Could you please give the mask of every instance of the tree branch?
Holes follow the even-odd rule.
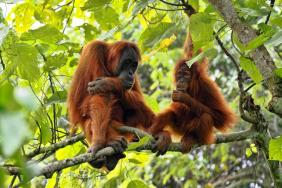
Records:
[[[31,168],[35,165],[38,169],[35,173],[30,175],[30,180],[34,177],[40,176],[44,175],[45,177],[50,178],[52,174],[63,169],[80,164],[93,161],[102,156],[108,156],[116,154],[112,147],[106,147],[95,154],[89,153],[85,153],[77,156],[73,158],[70,158],[63,160],[52,162],[42,167],[33,163],[27,166]],[[252,130],[243,131],[234,133],[226,134],[225,135],[221,134],[216,136],[216,144],[223,143],[238,141],[255,138],[258,134]],[[83,134],[79,134],[74,137],[65,140],[55,144],[51,146],[41,148],[40,151],[36,150],[28,154],[29,157],[48,151],[54,151],[65,146],[72,144],[84,138]],[[124,127],[119,128],[119,131],[124,132],[128,132],[133,133],[140,137],[148,136],[149,134],[139,129],[126,126],[122,126]],[[5,165],[1,167],[6,170],[9,174],[13,175],[17,175],[21,174],[21,168],[14,166],[5,166]],[[172,143],[169,148],[169,151],[176,151],[176,152],[180,151],[181,147],[179,143]],[[137,151],[146,150],[151,150],[151,142],[150,142],[136,149]],[[202,145],[196,145],[192,148],[200,147]]]
[[[250,57],[251,57],[262,74],[273,97],[269,104],[269,110],[274,113],[282,117],[282,80],[272,72],[276,69],[276,67],[273,60],[265,47],[263,45],[255,49],[250,52]],[[231,0],[208,0],[218,11],[222,16],[226,22],[237,35],[240,41],[244,44],[246,44],[258,36],[256,33],[256,31],[249,26],[244,24],[240,19],[233,6]]]
[[[274,113],[282,117],[282,80],[273,73],[276,68],[272,59],[266,48],[263,45],[255,49],[250,52],[250,56],[254,61],[256,65],[262,74],[271,93],[273,97],[269,104],[269,110]],[[268,126],[268,124],[262,114],[260,108],[253,104],[253,100],[250,96],[246,96],[247,104],[247,109],[253,116],[257,121],[257,123],[253,123],[253,127],[255,131],[264,134],[256,139],[255,140],[256,142],[262,150],[269,165],[271,173],[275,186],[280,187],[282,186],[282,176],[279,172],[279,163],[275,161],[268,160],[268,144],[271,137],[266,134]],[[244,44],[246,44],[252,40],[257,37],[256,31],[249,26],[245,25],[239,18],[230,0],[208,0],[220,13],[226,22],[237,35],[240,41]]]
[[[49,146],[43,147],[38,148],[25,155],[28,159],[30,159],[40,154],[51,152],[53,152],[59,149],[75,143],[79,141],[84,140],[85,137],[83,133],[81,133],[79,134],[74,136],[66,139],[60,142],[58,142]],[[146,132],[142,130],[132,127],[127,126],[123,126],[119,128],[118,127],[118,131],[122,133],[132,133],[136,135],[137,137],[141,138],[145,136],[149,136],[150,135]]]
[[[60,142],[58,142],[49,146],[45,147],[38,148],[27,154],[26,155],[27,158],[32,158],[39,154],[46,153],[51,151],[55,151],[68,145],[70,145],[75,143],[79,141],[84,139],[85,138],[83,134],[82,133],[75,136],[64,140]]]

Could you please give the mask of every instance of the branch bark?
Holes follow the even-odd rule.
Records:
[[[30,174],[30,179],[40,176],[44,175],[45,177],[49,178],[56,172],[64,169],[69,167],[84,163],[93,161],[102,156],[108,156],[116,154],[112,147],[106,147],[95,154],[89,153],[85,153],[77,156],[73,158],[70,158],[63,160],[52,162],[44,166],[32,163],[27,167],[32,168],[35,166],[39,170],[33,170],[34,174]],[[216,136],[216,144],[238,141],[255,138],[258,134],[251,129],[239,132],[227,134],[221,134]],[[56,150],[84,139],[83,133],[76,136],[62,141],[51,146],[46,147],[41,149],[40,151],[36,150],[30,153],[29,156],[35,156],[39,154],[43,153],[47,151],[54,151]],[[125,126],[124,126],[119,129],[122,132],[130,132],[135,134],[141,138],[149,135],[149,134],[139,129]],[[22,171],[21,172],[21,168],[14,166],[2,166],[1,168],[5,169],[9,174],[14,175],[20,175]],[[179,143],[172,143],[169,148],[169,151],[173,151],[176,152],[180,151],[181,147]],[[136,149],[137,151],[146,150],[151,150],[152,146],[150,142]],[[192,148],[200,147],[202,145],[196,145]]]

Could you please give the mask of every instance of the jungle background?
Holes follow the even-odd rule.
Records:
[[[282,74],[282,0],[276,0],[163,0],[5,0],[0,0],[0,187],[156,187],[274,187],[282,187],[282,177],[281,162],[282,158],[281,139],[282,119],[281,80]],[[232,131],[214,145],[197,147],[187,154],[172,151],[159,157],[149,151],[135,151],[136,145],[130,146],[132,150],[126,152],[126,158],[120,161],[117,167],[111,172],[94,169],[85,161],[67,168],[63,166],[57,171],[46,170],[46,166],[63,164],[64,160],[69,162],[76,157],[84,155],[87,151],[83,137],[68,143],[63,142],[70,139],[66,103],[67,92],[78,61],[81,48],[89,41],[96,39],[112,42],[123,39],[136,42],[142,51],[142,65],[137,69],[147,104],[157,113],[167,107],[171,102],[171,93],[174,88],[172,76],[173,67],[183,52],[183,46],[188,30],[191,32],[195,49],[202,48],[202,52],[194,56],[190,64],[205,57],[209,59],[209,72],[213,80],[217,82],[229,103],[238,116],[239,121]],[[148,139],[141,139],[137,146],[147,144]],[[196,11],[188,18],[192,8]]]

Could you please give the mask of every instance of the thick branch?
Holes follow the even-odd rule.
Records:
[[[85,137],[83,133],[81,133],[77,135],[70,138],[68,138],[60,142],[58,142],[49,146],[38,148],[27,154],[26,155],[27,158],[32,158],[40,154],[46,153],[49,152],[53,152],[59,149],[75,143],[84,139]],[[122,133],[132,133],[141,138],[145,136],[148,136],[149,134],[142,130],[132,127],[127,126],[123,126],[119,128],[118,127],[118,131]]]
[[[80,164],[87,162],[93,161],[102,156],[107,156],[115,154],[115,152],[112,147],[107,147],[99,151],[96,155],[89,153],[85,153],[77,156],[73,158],[70,158],[63,160],[52,162],[47,165],[42,167],[38,167],[39,169],[35,174],[31,174],[30,178],[44,175],[49,178],[54,173],[63,169]],[[239,132],[235,133],[232,133],[224,135],[216,135],[216,144],[243,140],[247,139],[251,139],[257,136],[257,133],[251,130],[248,130]],[[84,138],[82,134],[75,137],[71,138],[56,144],[56,146],[43,148],[42,149],[46,151],[57,148],[58,149],[64,146],[75,143],[77,141]],[[136,128],[135,128],[125,126],[119,129],[120,130],[126,132],[132,132],[136,133],[140,137],[149,135],[145,132]],[[18,175],[21,173],[21,169],[19,167],[9,166],[2,166],[6,171],[12,175]],[[169,151],[180,151],[180,143],[172,143],[169,148]],[[137,151],[144,150],[151,150],[152,145],[150,143],[138,148]],[[199,147],[201,145],[197,145],[193,148]],[[35,153],[37,152],[32,152]]]
[[[57,150],[66,146],[69,145],[73,144],[79,141],[84,139],[84,135],[82,133],[80,134],[79,134],[75,136],[64,140],[60,142],[58,142],[49,146],[45,147],[38,148],[27,154],[26,155],[27,158],[31,158],[39,154],[46,153],[48,152]]]
[[[280,78],[276,76],[273,72],[276,68],[273,60],[265,47],[263,45],[255,49],[250,52],[250,57],[251,57],[262,74],[267,85],[273,96],[272,100],[269,104],[269,110],[277,114],[282,118],[282,82]],[[226,22],[237,35],[240,41],[244,44],[246,44],[252,40],[257,37],[256,31],[247,25],[242,22],[238,16],[230,0],[208,0],[218,11],[222,16]]]

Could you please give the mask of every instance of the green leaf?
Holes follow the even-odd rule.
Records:
[[[280,31],[276,33],[270,40],[265,43],[267,45],[272,46],[272,47],[281,45],[282,41],[282,31]]]
[[[109,30],[120,24],[119,20],[119,16],[112,7],[106,6],[108,7],[102,8],[104,9],[99,9],[94,11],[94,16],[97,22],[98,22],[102,29],[107,30]]]
[[[65,18],[65,16],[66,14],[62,16],[60,13],[61,12],[56,12],[55,10],[51,9],[47,9],[41,6],[37,6],[35,11],[34,14],[35,19],[44,24],[49,24],[57,28],[57,29],[61,29],[63,26],[63,21]]]
[[[111,178],[105,182],[104,186],[102,187],[105,188],[109,188],[118,187],[117,181],[118,179],[118,177],[113,177]]]
[[[132,12],[132,16],[134,16],[140,12],[138,11],[144,10],[142,9],[146,8],[149,3],[152,3],[156,0],[137,0]]]
[[[5,183],[6,175],[7,175],[5,171],[3,170],[5,169],[0,168],[0,187],[5,187]]]
[[[129,159],[129,162],[136,164],[142,164],[142,162],[137,159]]]
[[[24,142],[24,141],[30,137],[30,132],[27,126],[24,115],[21,113],[16,112],[14,113],[4,113],[0,114],[0,144],[4,156],[10,156],[20,148]]]
[[[250,148],[246,148],[246,152],[245,152],[247,157],[249,158],[252,154],[252,150]]]
[[[257,152],[257,148],[255,144],[253,142],[251,145],[250,143],[250,148],[252,153],[256,154]]]
[[[56,103],[61,103],[66,101],[67,97],[67,91],[65,90],[61,91],[57,91],[50,97],[44,100],[46,106]]]
[[[99,31],[93,26],[89,24],[86,23],[82,25],[78,28],[82,28],[84,31],[85,40],[88,41],[93,40],[98,33],[99,35]]]
[[[9,82],[5,82],[2,84],[0,84],[0,111],[11,111],[18,110],[20,106],[18,104],[15,100],[13,96],[13,90],[14,90],[12,86]]]
[[[173,23],[162,22],[156,25],[149,25],[149,27],[144,31],[143,32],[140,37],[139,40],[142,49],[145,50],[152,47],[157,44],[163,39],[170,35],[170,32],[175,28],[175,24]]]
[[[193,14],[190,19],[190,24],[189,29],[193,40],[194,46],[194,50],[196,51],[201,47],[206,44],[213,39],[213,26],[215,22],[216,19],[215,16],[205,13],[196,13],[198,14]]]
[[[52,56],[47,57],[47,61],[45,65],[44,66],[44,71],[47,72],[53,70],[55,70],[65,65],[68,59],[67,58],[65,54],[61,53],[62,54],[56,54]]]
[[[134,179],[136,180],[132,180],[128,183],[127,188],[145,188],[150,187],[144,183],[146,182],[143,182],[143,181],[139,179]]]
[[[282,77],[282,68],[279,68],[274,71],[276,75],[280,77],[281,79]]]
[[[45,145],[51,141],[52,137],[52,132],[50,128],[48,123],[44,122],[41,122],[40,126],[41,130],[40,134],[41,132],[41,135],[40,136],[42,140],[41,140],[43,145]]]
[[[212,58],[216,56],[217,52],[217,50],[213,48],[209,49],[205,51],[203,51],[185,63],[190,67],[194,64],[192,63],[199,62],[206,57],[208,57]]]
[[[144,96],[146,103],[147,104],[148,104],[151,109],[155,112],[158,112],[159,110],[159,108],[157,100],[152,98],[153,97],[147,96],[149,95],[144,95]]]
[[[99,10],[104,9],[102,8],[110,4],[112,0],[88,0],[81,9],[84,10]]]
[[[274,35],[275,31],[271,29],[269,30],[255,38],[255,39],[252,40],[246,45],[245,50],[251,50],[256,48],[262,45]]]
[[[245,58],[242,56],[240,58],[240,65],[243,70],[247,72],[248,75],[252,78],[254,82],[258,84],[259,83],[263,80],[263,78],[261,74],[253,62],[249,59]]]
[[[15,26],[15,28],[18,33],[22,33],[28,30],[34,22],[34,21],[33,17],[35,8],[34,7],[30,2],[26,2],[24,3],[18,4],[13,8],[12,13],[14,16],[13,22]],[[9,15],[10,17],[12,16],[10,15]]]
[[[38,52],[36,48],[28,44],[24,43],[13,43],[7,50],[7,52],[9,60],[16,64],[20,75],[22,78],[30,81],[34,81],[40,77],[40,71],[38,67],[38,59],[37,61]]]
[[[43,42],[47,43],[51,43],[53,44],[63,39],[64,35],[57,29],[54,27],[50,25],[47,25],[40,27],[34,30],[30,30],[26,33],[23,33],[21,37],[21,40],[40,40]]]
[[[281,29],[282,27],[282,18],[279,14],[278,16],[270,20],[270,22],[271,24],[279,26]]]
[[[148,143],[149,143],[152,138],[150,136],[146,136],[142,138],[137,142],[130,143],[127,149],[128,151],[132,150],[136,150],[135,149]]]
[[[128,10],[129,8],[129,6],[130,0],[126,0],[123,5],[122,12],[124,12]]]
[[[56,151],[56,157],[58,160],[62,160],[67,158],[71,158],[74,157],[83,150],[86,148],[84,147],[83,147],[82,143],[78,142],[72,145],[69,145]]]
[[[39,138],[37,139],[41,139],[42,143],[42,144],[46,144],[51,141],[52,135],[52,133],[50,127],[51,126],[50,121],[48,118],[47,113],[44,108],[39,108],[36,112],[35,110],[34,116],[32,118],[32,122],[33,124],[36,123],[37,133]],[[39,128],[38,126],[40,126],[40,130]]]
[[[269,159],[271,160],[275,160],[282,161],[282,136],[279,137],[274,139],[272,139],[270,140],[269,145]]]

